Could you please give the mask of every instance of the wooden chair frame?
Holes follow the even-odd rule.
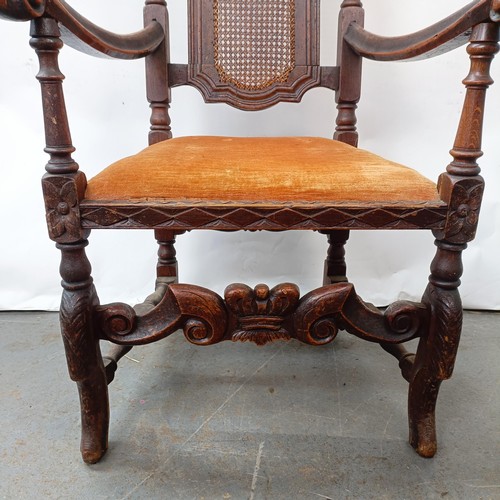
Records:
[[[337,67],[320,67],[317,31],[319,0],[299,0],[295,23],[306,17],[312,22],[307,29],[297,28],[293,35],[305,40],[295,55],[296,68],[263,90],[240,88],[218,77],[216,65],[204,64],[214,51],[201,0],[190,0],[190,63],[174,64],[169,61],[167,8],[165,0],[145,0],[144,29],[131,35],[118,35],[102,29],[81,16],[63,0],[0,0],[0,16],[12,20],[32,20],[31,43],[39,57],[42,94],[48,161],[42,182],[50,237],[61,252],[62,299],[60,317],[70,376],[78,385],[81,403],[82,431],[81,451],[85,463],[96,463],[107,450],[109,415],[107,385],[113,380],[119,359],[133,346],[157,341],[182,328],[187,339],[195,345],[209,345],[225,340],[251,341],[262,344],[279,339],[295,338],[317,346],[333,341],[339,328],[378,344],[398,359],[403,376],[409,383],[409,413],[410,443],[422,457],[432,457],[436,451],[435,406],[440,383],[451,376],[461,333],[462,307],[458,289],[462,272],[461,253],[475,236],[484,185],[477,162],[481,153],[481,136],[486,88],[492,83],[488,68],[498,49],[500,0],[476,0],[437,24],[408,36],[390,38],[373,35],[363,28],[364,11],[360,0],[343,0],[340,11]],[[225,102],[245,110],[263,109],[281,101],[298,102],[306,91],[319,85],[335,90],[338,112],[335,140],[357,146],[356,109],[360,96],[362,58],[391,62],[435,56],[469,42],[471,69],[464,81],[467,91],[450,163],[438,180],[439,201],[409,208],[405,203],[332,205],[305,203],[286,208],[271,204],[251,208],[259,221],[258,226],[245,210],[231,210],[227,206],[207,207],[171,203],[134,206],[89,202],[83,198],[87,180],[72,157],[74,150],[69,129],[58,62],[62,42],[88,53],[123,59],[146,58],[147,95],[152,111],[149,144],[172,138],[168,113],[171,87],[186,84],[199,88],[207,102]],[[270,289],[262,284],[253,289],[241,284],[228,285],[224,298],[196,285],[178,284],[174,244],[177,233],[200,228],[277,230],[292,229],[316,229],[328,235],[329,250],[325,265],[324,286],[301,297],[295,284],[285,283]],[[404,301],[393,303],[383,312],[362,301],[346,278],[344,247],[351,229],[429,229],[435,234],[437,250],[427,288],[420,303]],[[122,303],[100,305],[91,277],[91,267],[84,251],[92,228],[153,228],[159,245],[156,291],[136,308]],[[401,344],[419,337],[417,354],[409,353]],[[116,345],[102,358],[98,341],[107,340]]]

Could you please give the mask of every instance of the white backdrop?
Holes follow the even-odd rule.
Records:
[[[35,54],[28,45],[28,24],[0,22],[0,166],[1,170],[0,199],[0,309],[57,309],[59,300],[58,253],[46,235],[40,183],[44,170],[43,133]],[[363,93],[359,108],[360,146],[415,168],[434,180],[447,165],[465,90],[460,83],[468,71],[468,59],[464,49],[423,63],[365,63]],[[65,48],[61,57],[61,70],[66,74],[65,91],[77,160],[88,177],[119,157],[135,153],[146,145],[150,114],[144,96],[143,61],[126,62],[95,59]],[[323,262],[327,248],[326,237],[315,233],[239,233],[195,232],[179,237],[177,246],[181,281],[200,284],[222,292],[226,284],[236,282],[275,284],[284,281],[296,281],[304,292],[321,284]],[[201,134],[252,135],[312,135],[330,137],[334,128],[335,110],[332,92],[320,88],[307,93],[300,105],[281,104],[263,112],[244,113],[222,105],[204,105],[197,91],[188,87],[173,90],[172,123],[175,136]],[[419,299],[425,287],[434,248],[431,232],[353,232],[347,250],[349,276],[362,297],[381,306],[399,298]],[[464,255],[465,270],[461,291],[466,308],[500,309],[500,267],[497,256],[500,245],[500,123],[496,120],[500,106],[500,87],[493,86],[489,94],[481,165],[487,184],[478,235]],[[139,302],[153,289],[157,248],[151,231],[92,232],[88,249],[101,301]],[[367,30],[392,36],[415,31],[465,5],[466,0],[419,0],[365,0]],[[96,23],[118,32],[135,31],[141,27],[142,0],[74,0],[69,3]],[[169,0],[172,34],[172,62],[186,62],[186,0]],[[322,10],[322,64],[334,66],[336,18],[341,0],[325,0]],[[491,71],[500,84],[500,60]]]

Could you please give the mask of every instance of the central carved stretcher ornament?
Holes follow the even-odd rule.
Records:
[[[305,343],[316,345],[327,344],[335,338],[339,328],[372,342],[401,343],[419,336],[426,327],[428,320],[428,308],[422,304],[405,301],[395,302],[383,312],[359,298],[351,283],[339,283],[322,287],[312,291],[300,298],[299,288],[290,282],[275,286],[270,290],[268,286],[260,284],[253,289],[243,284],[232,284],[226,288],[223,299],[215,293],[199,286],[182,284],[163,285],[162,297],[155,306],[145,312],[139,305],[135,309],[124,303],[118,303],[95,307],[95,323],[100,337],[122,345],[146,344],[161,339],[182,328],[190,343],[201,345],[211,345],[225,340],[254,342],[259,345],[274,341],[295,338]]]

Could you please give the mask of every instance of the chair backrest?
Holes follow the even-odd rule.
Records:
[[[319,61],[319,0],[189,0],[189,42],[188,83],[199,89],[207,102],[225,102],[238,108],[251,110],[265,108],[281,101],[298,101],[306,90],[321,84]]]
[[[339,116],[336,139],[356,145],[357,141],[354,110],[360,94],[361,58],[344,43],[344,35],[351,21],[363,25],[364,12],[360,0],[344,0],[340,7],[339,27],[338,66],[320,66],[320,0],[188,0],[188,20],[189,58],[187,64],[170,64],[168,47],[168,15],[161,20],[167,34],[167,43],[163,55],[158,58],[158,50],[147,66],[148,83],[148,97],[153,109],[153,131],[149,138],[151,143],[170,137],[170,122],[168,116],[168,97],[159,90],[159,75],[165,74],[164,81],[168,88],[189,84],[198,89],[206,102],[225,103],[243,110],[261,110],[282,102],[299,102],[307,91],[316,87],[325,87],[336,91],[336,99],[339,106]],[[164,0],[146,0],[146,23],[160,20],[160,9],[167,9]],[[341,73],[341,67],[347,68],[345,73]]]

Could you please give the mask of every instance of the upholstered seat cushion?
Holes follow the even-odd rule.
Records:
[[[410,168],[391,162],[371,153],[330,139],[306,137],[250,138],[195,136],[168,140],[149,147],[138,154],[121,160],[111,165],[89,181],[85,196],[86,200],[99,201],[192,200],[258,202],[398,202],[417,202],[436,201],[438,196],[435,184]]]

